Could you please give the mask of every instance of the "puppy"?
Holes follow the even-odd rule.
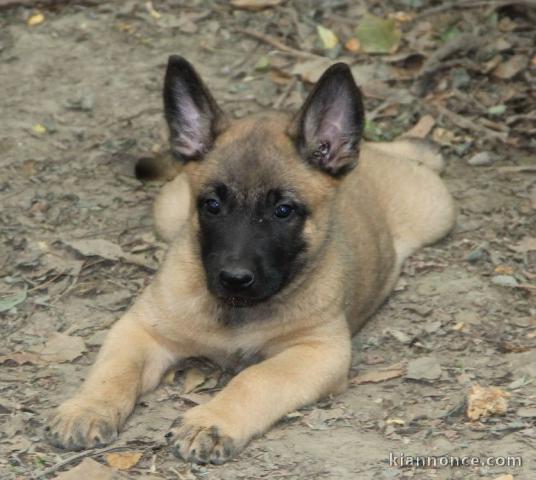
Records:
[[[364,119],[362,96],[347,65],[339,63],[327,69],[295,116],[270,111],[237,121],[226,117],[192,66],[183,57],[170,57],[164,86],[164,101],[172,151],[183,165],[183,173],[165,187],[156,205],[156,224],[170,244],[167,256],[153,282],[111,330],[91,372],[77,394],[59,407],[48,428],[52,444],[69,449],[81,449],[109,443],[116,438],[140,395],[156,387],[166,371],[188,357],[206,357],[225,367],[238,359],[248,366],[232,379],[223,390],[206,403],[188,410],[172,433],[170,441],[175,454],[187,461],[222,464],[288,412],[345,389],[351,358],[351,337],[392,291],[404,259],[424,245],[433,243],[449,232],[456,218],[452,199],[437,173],[443,165],[440,156],[423,144],[407,140],[375,145],[361,141]]]

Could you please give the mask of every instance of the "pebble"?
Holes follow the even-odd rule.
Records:
[[[518,281],[513,276],[509,275],[497,275],[492,277],[491,281],[496,285],[507,287],[515,287],[518,285]]]
[[[489,152],[479,152],[468,159],[467,163],[472,166],[488,166],[494,163],[494,160]]]

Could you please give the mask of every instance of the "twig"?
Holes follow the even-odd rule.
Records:
[[[286,85],[283,91],[280,95],[275,101],[273,105],[273,109],[277,110],[281,107],[283,103],[287,98],[296,85],[298,80],[297,81],[297,77],[293,77],[291,81]]]
[[[444,64],[443,60],[456,52],[469,50],[478,46],[479,38],[472,34],[461,34],[451,39],[437,50],[426,60],[418,74],[412,89],[413,93],[422,97],[430,89],[430,85],[437,71],[443,68]]]
[[[34,480],[47,476],[55,472],[61,468],[83,458],[88,457],[96,457],[109,452],[116,451],[127,450],[132,447],[124,446],[117,446],[115,447],[107,447],[99,449],[87,450],[67,458],[48,468],[32,476]]]
[[[506,141],[508,134],[504,132],[497,132],[481,125],[475,121],[466,118],[454,112],[439,104],[436,103],[431,105],[440,113],[447,117],[459,127],[476,132],[494,140]]]
[[[502,0],[476,0],[474,1],[470,1],[462,2],[458,1],[446,3],[423,11],[416,15],[412,20],[415,21],[450,10],[459,9],[466,9],[484,7],[492,6],[497,7],[514,4],[521,4],[530,7],[536,7],[536,0],[512,0],[508,1]]]
[[[278,50],[292,56],[299,58],[307,59],[311,59],[326,58],[309,52],[308,52],[295,49],[286,45],[279,40],[270,36],[260,33],[246,29],[241,29],[239,28],[234,31],[243,34],[272,46]]]
[[[75,4],[89,6],[99,6],[103,2],[98,0],[0,0],[0,9],[5,8],[10,8],[20,6],[28,7],[32,7],[38,5],[46,8],[51,7],[73,5]]]

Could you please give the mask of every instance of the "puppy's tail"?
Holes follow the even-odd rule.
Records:
[[[178,161],[174,159],[170,152],[156,155],[153,157],[143,157],[138,160],[135,166],[135,174],[138,179],[148,181],[160,180],[169,181],[174,179],[182,170],[182,165]]]

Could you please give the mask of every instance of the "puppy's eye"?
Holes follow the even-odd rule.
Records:
[[[293,211],[293,207],[289,205],[284,204],[276,207],[275,212],[274,210],[274,215],[279,218],[287,218],[291,215]]]
[[[207,211],[212,214],[216,215],[216,214],[220,213],[221,209],[221,205],[219,201],[215,199],[207,199],[204,204],[206,211]]]

